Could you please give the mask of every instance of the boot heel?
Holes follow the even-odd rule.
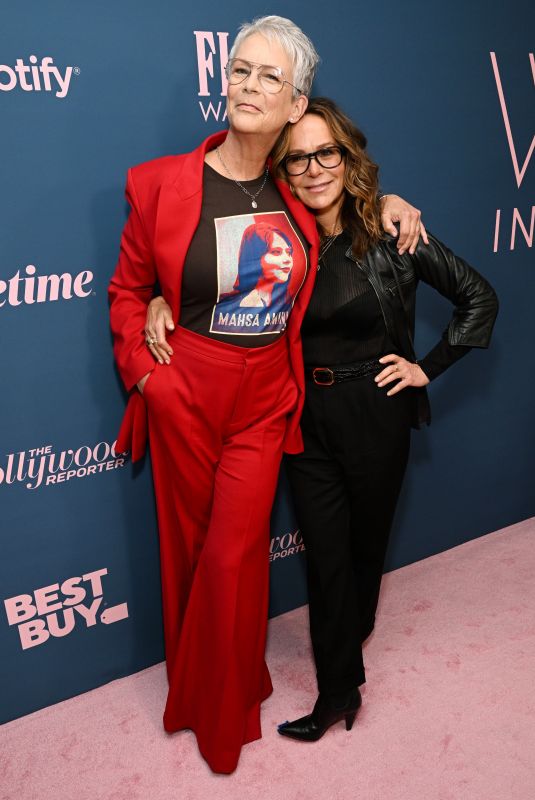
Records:
[[[345,717],[346,731],[350,731],[352,728],[356,715],[357,711],[353,711],[353,712],[346,714]]]

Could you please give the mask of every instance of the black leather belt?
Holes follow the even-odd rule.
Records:
[[[357,362],[353,364],[339,365],[335,367],[307,367],[305,371],[306,378],[313,380],[317,385],[324,386],[330,386],[334,384],[357,379],[370,374],[378,374],[385,366],[375,359],[365,361]]]

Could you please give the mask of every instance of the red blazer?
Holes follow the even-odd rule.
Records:
[[[142,457],[146,446],[147,426],[145,402],[135,384],[154,367],[154,360],[146,346],[144,330],[147,307],[153,296],[154,285],[158,281],[162,294],[172,309],[174,321],[180,320],[182,273],[187,252],[200,218],[202,201],[202,182],[205,154],[225,140],[227,132],[223,131],[209,137],[194,151],[183,155],[162,157],[139,165],[128,171],[126,194],[131,210],[122,235],[118,263],[109,287],[111,328],[114,336],[114,353],[119,371],[130,396],[117,441],[116,452],[131,450],[133,462]],[[308,271],[291,313],[287,329],[292,367],[299,390],[298,406],[290,418],[284,444],[284,452],[295,453],[303,449],[299,424],[304,398],[304,375],[300,335],[300,326],[312,292],[316,273],[319,241],[314,217],[291,193],[287,184],[276,180],[278,189],[310,246]]]

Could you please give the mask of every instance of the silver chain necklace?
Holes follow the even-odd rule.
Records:
[[[260,188],[257,192],[253,194],[246,189],[232,174],[226,164],[220,152],[219,147],[216,147],[215,151],[223,167],[233,182],[237,184],[240,189],[252,199],[252,208],[256,209],[258,206],[256,199],[262,191],[266,183],[269,172],[269,168],[266,164],[264,179]]]
[[[329,235],[324,237],[320,247],[318,258],[318,262],[317,271],[319,271],[321,267],[320,263],[323,259],[324,265],[325,263],[324,258],[326,253],[337,238],[343,231],[343,229],[337,233],[333,233]],[[334,229],[336,229],[336,225],[335,223]]]

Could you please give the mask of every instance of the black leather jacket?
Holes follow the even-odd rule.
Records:
[[[452,302],[455,308],[447,330],[449,344],[484,348],[488,347],[498,310],[498,300],[494,290],[485,278],[428,232],[429,246],[420,239],[414,254],[406,253],[400,256],[397,250],[395,238],[388,235],[368,251],[361,260],[355,259],[349,247],[346,256],[353,259],[365,273],[377,295],[388,334],[406,359],[415,362],[416,358],[413,345],[416,291],[419,280],[423,280]],[[430,408],[426,389],[415,389],[416,400],[413,427],[419,427],[430,422]]]

